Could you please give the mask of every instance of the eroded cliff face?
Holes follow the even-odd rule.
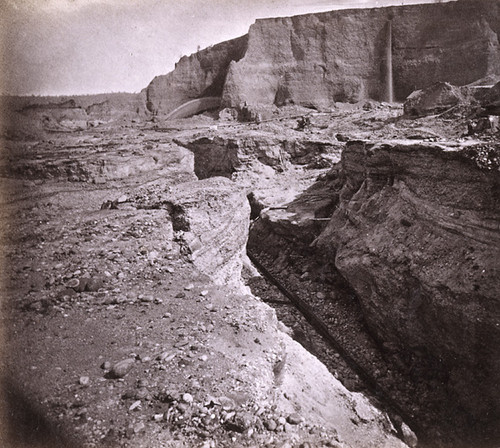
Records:
[[[155,113],[167,113],[186,102],[200,97],[221,96],[229,64],[233,60],[240,60],[246,49],[247,35],[239,38],[221,43],[188,56],[182,57],[176,65],[175,70],[165,75],[155,77],[146,89],[148,111]]]
[[[250,105],[278,105],[293,103],[309,107],[326,108],[337,102],[355,102],[366,98],[386,99],[388,27],[391,20],[393,72],[395,98],[401,100],[416,89],[424,88],[438,81],[446,81],[458,86],[470,83],[500,70],[500,49],[498,37],[500,28],[499,11],[500,5],[497,0],[479,0],[383,8],[346,10],[284,18],[258,20],[251,27],[247,36],[222,43],[181,59],[172,73],[156,77],[147,88],[148,108],[152,112],[167,113],[186,101],[205,96],[223,96],[223,105],[237,107],[245,102]]]
[[[461,148],[402,143],[374,144],[351,141],[344,150],[337,184],[341,187],[337,206],[331,220],[316,241],[316,247],[323,251],[353,288],[360,300],[367,323],[378,340],[415,355],[411,368],[416,368],[439,388],[445,388],[457,402],[448,404],[466,411],[470,418],[470,424],[480,433],[499,428],[500,398],[498,387],[500,379],[500,322],[498,292],[500,288],[500,195],[499,148],[476,146]]]
[[[486,0],[474,2],[453,2],[444,4],[338,11],[287,18],[259,20],[250,28],[248,49],[243,60],[231,64],[224,91],[225,104],[235,106],[244,100],[251,104],[268,103],[282,104],[287,102],[318,107],[328,106],[337,101],[355,102],[365,98],[384,99],[386,72],[385,55],[388,22],[392,20],[392,45],[393,71],[396,99],[403,99],[415,89],[425,87],[437,81],[447,81],[457,85],[467,84],[499,69],[500,49],[498,42],[499,23],[498,16],[499,2]],[[279,45],[269,44],[278,41]]]

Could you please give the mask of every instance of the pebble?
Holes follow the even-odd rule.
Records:
[[[148,258],[150,261],[154,261],[154,260],[158,259],[159,255],[159,252],[155,250],[148,252]]]
[[[265,426],[269,431],[275,431],[278,425],[277,424],[275,420],[271,419],[268,420],[264,422]]]
[[[278,420],[278,425],[280,425],[284,426],[286,423],[286,419],[283,417],[279,417]]]
[[[317,298],[320,299],[325,299],[326,297],[326,295],[324,293],[320,292],[319,291],[316,295]]]
[[[184,393],[182,397],[182,401],[189,404],[193,402],[194,400],[193,396],[190,394],[188,393]]]
[[[85,386],[89,385],[90,379],[88,376],[81,376],[79,379],[79,384]]]
[[[292,414],[290,414],[287,418],[287,422],[293,425],[297,425],[303,422],[303,417],[296,413]]]
[[[64,286],[68,288],[76,288],[78,287],[80,283],[79,279],[75,278],[74,278],[72,279],[71,279],[67,282],[66,282]]]
[[[133,430],[135,434],[139,433],[141,431],[145,428],[145,424],[142,422],[140,422],[135,425],[134,424]]]
[[[162,421],[164,417],[164,414],[162,413],[158,413],[160,414],[154,414],[153,416],[153,420],[157,422]]]
[[[194,288],[194,284],[192,283],[188,285],[183,288],[187,291],[193,290],[192,289]]]
[[[210,292],[208,290],[204,290],[200,292],[200,296],[204,297],[205,296]]]
[[[125,376],[131,369],[135,361],[134,359],[130,358],[128,358],[117,363],[111,368],[110,373],[114,378],[121,378]]]
[[[132,411],[136,409],[140,409],[141,407],[141,402],[142,401],[138,400],[133,403],[132,404],[129,408],[129,411]]]
[[[111,368],[111,363],[108,361],[105,362],[101,364],[101,368],[105,370],[110,370]]]

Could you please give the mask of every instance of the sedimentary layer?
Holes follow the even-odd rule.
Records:
[[[414,90],[424,88],[438,81],[445,81],[455,85],[464,85],[498,72],[500,68],[500,49],[498,37],[500,25],[498,0],[462,1],[448,3],[334,11],[293,17],[257,20],[250,28],[248,35],[222,43],[181,59],[172,73],[155,78],[147,88],[148,106],[151,111],[165,113],[194,98],[223,95],[223,105],[237,107],[244,103],[251,105],[279,105],[291,103],[320,108],[329,107],[338,101],[353,102],[368,98],[388,99],[388,52],[391,54],[395,99],[402,100]]]
[[[469,413],[471,425],[480,431],[500,427],[497,420],[500,413],[499,377],[500,343],[499,311],[500,269],[500,196],[499,147],[482,145],[453,147],[397,142],[376,145],[362,142],[349,142],[343,154],[337,183],[341,187],[336,208],[330,221],[316,241],[316,247],[323,251],[357,293],[369,328],[381,342],[395,345],[408,352],[415,354],[419,368],[428,369],[437,387],[446,388],[456,400],[452,405]]]

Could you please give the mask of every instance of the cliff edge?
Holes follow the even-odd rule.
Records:
[[[387,100],[389,71],[392,71],[394,96],[395,100],[402,100],[414,90],[424,88],[438,81],[445,81],[455,85],[464,85],[500,71],[500,46],[498,36],[500,29],[500,3],[496,0],[471,1],[366,9],[342,10],[284,18],[259,19],[250,28],[248,35],[222,43],[181,59],[172,73],[154,78],[147,89],[149,111],[167,113],[184,102],[204,96],[222,96],[224,106],[238,107],[245,102],[250,105],[281,105],[291,103],[308,107],[327,108],[338,102],[355,102],[369,98],[380,100]]]

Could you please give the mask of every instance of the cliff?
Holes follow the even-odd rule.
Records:
[[[147,88],[149,109],[166,113],[185,101],[202,96],[216,96],[222,94],[224,106],[238,107],[242,103],[267,105],[292,103],[315,107],[329,107],[336,101],[355,102],[366,98],[387,99],[387,58],[388,34],[390,30],[395,99],[402,100],[414,90],[426,87],[438,81],[445,81],[455,85],[463,85],[500,71],[500,48],[498,38],[500,24],[498,0],[479,0],[371,9],[345,10],[283,18],[257,20],[251,27],[247,36],[223,43],[181,59],[172,73],[154,79]]]
[[[154,78],[146,89],[148,110],[154,113],[168,113],[189,100],[207,96],[221,96],[229,63],[233,60],[240,60],[246,49],[247,35],[239,38],[221,43],[180,59],[172,72]]]
[[[427,431],[419,436],[434,442],[440,437],[434,428],[454,440],[450,446],[488,446],[491,441],[499,441],[500,394],[498,390],[500,349],[499,307],[500,273],[500,149],[498,145],[472,144],[463,146],[396,140],[377,144],[358,141],[348,142],[338,165],[287,206],[263,211],[250,232],[249,249],[268,260],[274,260],[276,274],[286,266],[285,280],[294,285],[293,278],[307,270],[311,276],[315,275],[311,266],[320,265],[321,285],[335,285],[334,293],[326,292],[325,305],[316,302],[316,310],[339,303],[345,294],[357,298],[364,321],[382,353],[389,370],[401,372],[411,380],[412,386],[389,385],[392,394],[406,396],[414,384],[418,386],[408,402],[397,400]],[[315,288],[314,283],[306,284],[302,278],[296,285],[302,295]],[[340,325],[340,312],[328,327],[335,333]],[[355,352],[358,357],[362,349],[358,347]]]
[[[248,49],[243,60],[231,64],[224,91],[225,104],[237,106],[240,102],[282,104],[287,102],[318,107],[326,107],[337,101],[355,102],[364,98],[385,99],[385,51],[388,23],[392,18],[392,50],[395,98],[403,99],[414,90],[425,87],[437,81],[447,81],[456,85],[463,85],[485,76],[499,69],[500,49],[498,42],[499,22],[499,1],[480,1],[341,11],[279,19],[259,20],[250,28]],[[280,45],[268,45],[277,41]]]
[[[328,225],[317,239],[316,246],[325,252],[359,297],[367,323],[378,339],[385,344],[394,344],[413,356],[412,367],[430,372],[436,387],[446,389],[456,402],[447,404],[468,412],[474,428],[499,428],[500,402],[499,385],[500,334],[498,308],[498,292],[500,288],[500,197],[499,148],[476,147],[454,148],[416,144],[393,143],[377,145],[352,141],[343,153],[339,178],[340,192],[337,206]]]

